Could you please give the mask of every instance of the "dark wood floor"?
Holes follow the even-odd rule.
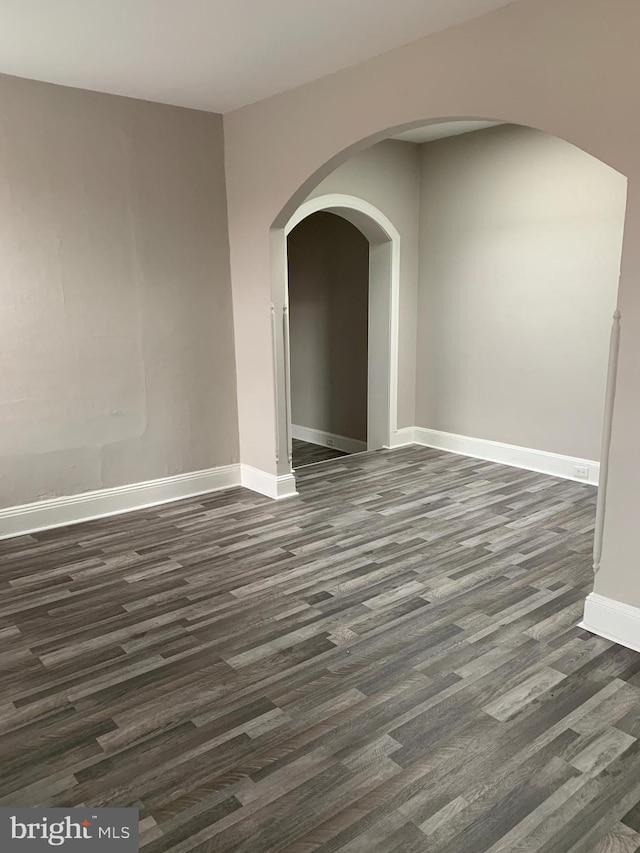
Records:
[[[292,439],[292,463],[295,470],[307,465],[342,457],[349,454],[334,448],[330,448],[296,439]]]
[[[592,487],[421,448],[352,456],[304,469],[298,475],[300,497],[276,503],[241,489],[0,544],[2,661],[0,806],[138,806],[145,853],[198,851],[392,853],[525,853],[599,853],[636,850],[640,843],[640,656],[575,627],[592,582],[590,553],[596,491]]]

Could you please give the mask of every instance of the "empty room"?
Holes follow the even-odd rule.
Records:
[[[110,0],[0,0],[0,739],[0,850],[90,849],[154,853],[358,853],[629,853],[640,850],[640,594],[635,537],[640,509],[640,299],[640,114],[638,106],[640,11],[635,0],[344,0],[340,3]]]

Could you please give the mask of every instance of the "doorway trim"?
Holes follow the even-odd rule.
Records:
[[[338,215],[355,226],[369,240],[369,342],[367,404],[367,450],[389,447],[397,428],[400,268],[400,234],[388,217],[372,204],[357,196],[333,193],[311,198],[300,205],[284,227],[285,242],[292,230],[306,218],[317,212],[329,212]],[[285,263],[285,340],[283,349],[285,382],[287,443],[291,459],[291,404],[288,317],[288,269]]]

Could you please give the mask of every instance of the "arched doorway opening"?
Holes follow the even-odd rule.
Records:
[[[297,226],[309,217],[320,212],[334,213],[354,226],[369,242],[368,349],[367,382],[367,450],[373,450],[388,446],[397,421],[398,325],[400,250],[400,234],[391,221],[375,206],[360,198],[344,194],[328,194],[311,199],[300,206],[285,226],[284,233],[286,239]],[[284,387],[286,409],[285,422],[286,459],[290,467],[292,460],[291,356],[289,290],[287,280],[284,294],[283,355],[285,380]]]
[[[596,545],[595,564],[599,564],[599,551],[601,539],[603,510],[606,494],[608,451],[613,400],[615,389],[615,369],[620,327],[620,317],[618,311],[615,316],[611,366],[608,379],[608,388],[606,398],[605,427],[603,437],[600,472],[600,483],[598,523],[596,534]],[[326,177],[327,173],[345,161],[354,150],[363,150],[363,144],[359,143],[349,151],[336,156],[330,163],[319,169],[314,178],[306,181],[299,192],[306,191],[307,194],[315,183],[319,182]],[[289,211],[294,198],[299,197],[297,192],[274,222],[280,224],[285,213]],[[274,225],[272,232],[272,240],[278,241],[277,232],[285,230]],[[290,470],[285,455],[284,466],[278,470],[280,474]],[[373,145],[381,140],[381,135],[377,134],[368,141]],[[275,292],[280,285],[278,281],[278,276],[274,276],[272,283]],[[409,125],[393,129],[394,134],[405,130]],[[415,128],[418,123],[412,123],[411,127]],[[282,434],[279,428],[279,440]],[[282,464],[283,458],[281,453],[280,461]]]

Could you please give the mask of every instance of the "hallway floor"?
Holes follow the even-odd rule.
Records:
[[[298,472],[299,497],[274,503],[242,488],[0,543],[2,665],[0,806],[136,806],[141,812],[141,849],[149,853],[309,853],[437,853],[525,853],[599,853],[636,850],[640,844],[640,655],[576,628],[592,578],[590,555],[596,492],[590,486],[419,447],[350,456]]]
[[[292,462],[294,471],[304,466],[350,455],[345,452],[336,449],[314,444],[297,439],[292,439]]]

